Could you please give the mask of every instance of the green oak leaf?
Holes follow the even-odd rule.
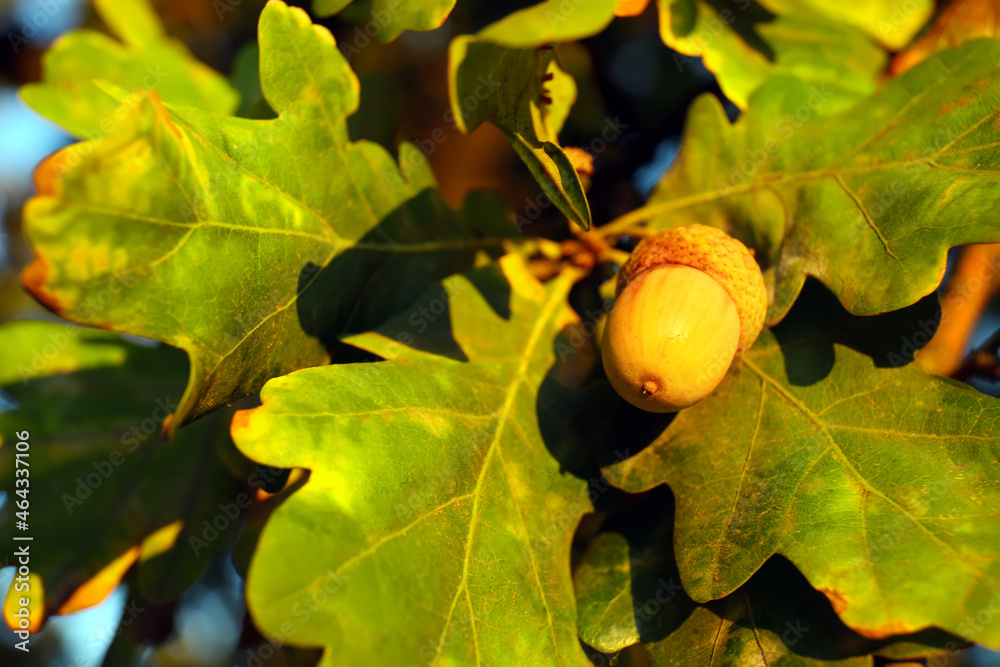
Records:
[[[587,665],[578,641],[569,559],[572,536],[580,517],[592,509],[587,481],[571,473],[581,445],[567,431],[578,417],[581,392],[559,382],[556,348],[561,330],[579,320],[565,301],[576,276],[564,274],[545,286],[538,284],[515,254],[494,265],[448,279],[376,332],[348,338],[349,343],[388,359],[383,362],[333,365],[299,371],[270,381],[261,392],[262,407],[237,413],[231,430],[241,452],[268,466],[310,468],[309,482],[277,508],[263,531],[247,580],[248,608],[264,633],[296,644],[328,646],[323,665],[368,663],[375,657],[380,664]],[[410,347],[397,342],[403,332]]]
[[[102,33],[87,29],[76,30],[57,39],[43,57],[43,82],[22,86],[21,94],[26,103],[39,113],[62,126],[78,137],[98,139],[114,132],[127,110],[93,83],[94,79],[108,80],[132,92],[155,90],[164,101],[222,113],[232,113],[239,101],[239,96],[222,75],[197,61],[184,45],[166,35],[148,0],[100,0],[95,3],[95,9],[120,42]],[[130,97],[130,104],[137,104],[140,95]]]
[[[628,540],[618,533],[607,532],[600,534],[590,542],[574,573],[574,586],[577,597],[578,628],[581,639],[589,645],[604,653],[613,653],[643,641],[649,642],[651,633],[659,634],[660,613],[682,617],[698,606],[684,594],[677,574],[660,564],[673,549],[669,542],[661,542],[662,553],[649,549],[630,551]],[[655,575],[659,578],[647,583],[643,577]]]
[[[35,175],[39,193],[24,208],[25,231],[37,255],[22,278],[35,297],[66,319],[161,340],[189,352],[191,380],[167,431],[259,389],[269,378],[329,361],[328,349],[345,330],[367,330],[415,299],[435,279],[470,268],[489,254],[497,255],[513,230],[498,200],[480,193],[471,195],[460,213],[443,205],[425,159],[413,145],[402,145],[400,166],[377,144],[348,141],[346,118],[358,104],[357,80],[325,28],[312,25],[304,11],[271,1],[260,18],[261,85],[267,102],[280,114],[273,120],[240,119],[162,103],[155,94],[146,95],[106,139],[70,146],[45,162]]]
[[[823,114],[846,108],[875,90],[875,79],[884,67],[888,55],[856,27],[835,21],[803,4],[778,2],[780,10],[773,13],[754,0],[732,3],[721,0],[659,0],[661,38],[667,46],[686,56],[702,58],[705,67],[715,75],[724,94],[741,109],[748,109],[751,95],[771,78],[783,75],[793,76],[822,91],[825,97]],[[674,58],[680,69],[686,65],[679,56]]]
[[[559,65],[553,43],[580,39],[600,32],[614,17],[615,0],[581,0],[571,3],[560,0],[549,0],[512,14],[474,35],[459,36],[452,41],[449,52],[449,85],[452,113],[457,127],[463,132],[470,132],[485,121],[492,122],[503,131],[546,195],[562,213],[585,230],[591,227],[591,213],[582,182],[572,160],[558,143],[558,135],[576,98],[576,82]]]
[[[1000,521],[1000,402],[954,381],[929,376],[900,356],[929,340],[940,314],[924,319],[924,304],[876,318],[850,318],[826,291],[807,294],[785,322],[763,334],[755,346],[738,361],[718,389],[704,401],[680,412],[645,451],[605,470],[611,483],[637,493],[666,482],[677,497],[675,544],[680,577],[687,593],[699,603],[721,598],[738,589],[773,553],[788,557],[815,587],[826,594],[845,623],[866,637],[881,638],[936,626],[975,642],[1000,646]]]
[[[760,0],[761,4],[771,11],[779,14],[796,8],[805,7],[831,20],[855,26],[877,41],[892,50],[899,50],[908,44],[934,13],[935,3],[931,0],[907,0],[903,2],[896,0],[869,0],[838,2],[831,2],[824,0]]]
[[[803,83],[789,78],[774,79],[755,95],[750,110],[731,125],[716,98],[702,95],[691,107],[679,159],[654,191],[649,204],[622,221],[650,218],[650,228],[659,229],[696,222],[722,227],[756,249],[772,294],[767,320],[777,322],[787,313],[809,275],[820,278],[854,314],[867,315],[902,308],[934,290],[944,274],[947,248],[961,244],[1000,241],[993,210],[1000,193],[998,173],[1000,131],[994,101],[1000,94],[1000,43],[990,40],[943,52],[887,84],[881,92],[846,113],[822,118],[810,111],[823,101]]]
[[[159,441],[160,424],[180,396],[186,377],[183,353],[162,346],[154,349],[126,342],[117,335],[53,322],[19,320],[0,326],[0,349],[6,350],[0,369],[0,387],[17,405],[0,414],[0,486],[10,494],[0,513],[0,559],[13,558],[16,511],[18,480],[13,433],[29,431],[28,490],[32,572],[43,577],[47,614],[55,613],[73,597],[73,608],[94,604],[116,585],[125,571],[105,568],[161,530],[180,522],[158,548],[143,545],[139,568],[140,589],[149,600],[174,600],[200,576],[215,555],[227,545],[226,528],[236,528],[235,520],[215,532],[223,535],[192,548],[190,535],[203,540],[206,520],[211,525],[224,511],[218,506],[232,503],[243,489],[219,458],[224,449],[238,456],[227,436],[225,412],[183,430],[168,445]],[[126,569],[137,554],[123,564]]]
[[[844,625],[823,595],[812,588],[786,559],[773,559],[745,584],[724,599],[698,605],[682,590],[672,555],[670,521],[665,521],[648,531],[604,532],[593,539],[574,574],[582,640],[604,652],[615,652],[641,641],[648,653],[652,667],[684,667],[691,665],[777,665],[873,667],[876,655],[897,658],[921,656],[965,646],[963,642],[937,630],[878,642],[858,635]]]
[[[481,30],[475,37],[485,41],[514,48],[538,48],[554,42],[579,40],[600,33],[614,19],[614,10],[617,0],[572,0],[568,3],[561,0],[546,0],[536,5],[518,10]]]
[[[119,336],[102,331],[37,320],[19,320],[14,323],[5,324],[0,330],[4,341],[4,353],[0,360],[0,386],[26,382],[33,379],[110,366],[119,366],[125,362],[129,353],[129,346],[125,345]]]
[[[361,0],[357,2],[350,0],[313,0],[313,11],[320,16],[329,16],[342,11],[350,5],[349,13],[354,21],[360,24],[341,46],[347,56],[351,57],[352,49],[359,50],[369,43],[372,35],[382,42],[388,42],[396,38],[405,30],[428,31],[441,27],[455,6],[456,0]]]

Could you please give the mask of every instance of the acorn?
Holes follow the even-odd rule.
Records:
[[[736,356],[751,346],[763,328],[768,302],[765,281],[750,249],[717,228],[696,224],[666,230],[640,243],[619,271],[616,290],[617,299],[609,315],[602,341],[603,366],[612,385],[624,399],[643,410],[660,413],[674,412],[702,400],[720,384]]]

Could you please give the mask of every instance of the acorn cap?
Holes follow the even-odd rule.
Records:
[[[741,323],[739,351],[747,350],[754,342],[762,330],[768,305],[767,292],[762,273],[751,252],[740,242],[719,229],[699,224],[695,224],[666,230],[640,243],[619,271],[616,290],[618,296],[632,280],[644,271],[665,265],[683,265],[703,271],[720,283],[734,301]]]

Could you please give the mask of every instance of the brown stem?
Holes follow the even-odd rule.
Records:
[[[629,258],[629,253],[625,251],[614,248],[605,237],[593,230],[584,232],[574,227],[573,232],[577,239],[601,262],[620,265]]]

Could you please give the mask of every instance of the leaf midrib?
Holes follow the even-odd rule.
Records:
[[[903,160],[891,160],[879,163],[832,168],[828,166],[820,169],[791,173],[776,171],[763,173],[756,179],[742,185],[706,190],[661,202],[646,205],[620,217],[601,228],[604,234],[617,233],[639,222],[661,214],[719,201],[736,196],[753,193],[764,188],[782,185],[790,185],[829,178],[836,179],[839,175],[853,173],[867,174],[889,169],[924,164],[936,169],[951,170],[956,167],[938,164],[937,159],[996,147],[1000,147],[1000,141]],[[991,174],[1000,179],[1000,170],[982,169],[969,169],[974,173],[984,175]]]
[[[820,170],[795,174],[790,177],[784,177],[781,172],[769,172],[761,175],[758,181],[752,181],[740,186],[718,189],[711,193],[704,192],[677,198],[658,204],[651,204],[624,215],[604,226],[605,234],[616,232],[640,221],[656,215],[751,192],[778,183],[792,183],[852,172],[868,173],[881,169],[925,162],[933,168],[944,169],[949,168],[936,163],[937,158],[999,146],[1000,142],[994,142],[950,152],[945,151],[980,126],[996,113],[991,107],[986,116],[961,132],[937,151],[929,156],[904,161],[900,160],[868,165],[834,168],[838,163],[842,163],[874,145],[899,125],[907,113],[926,98],[937,84],[960,69],[977,52],[971,49],[957,63],[945,68],[934,84],[926,86],[903,104],[876,132],[860,142],[837,161]],[[1000,174],[998,170],[975,170],[976,174]],[[775,175],[777,179],[765,180]]]
[[[477,249],[502,245],[506,239],[502,237],[490,237],[405,243],[397,242],[377,243],[354,241],[337,236],[329,237],[300,230],[296,230],[243,225],[221,221],[200,220],[188,223],[141,215],[118,209],[103,207],[88,203],[71,202],[66,199],[59,199],[74,208],[102,215],[107,215],[135,221],[176,227],[190,230],[202,227],[215,227],[262,234],[271,234],[302,237],[314,240],[335,250],[348,250],[352,249],[375,252],[411,253],[430,252],[446,250]]]
[[[477,249],[502,245],[504,239],[497,237],[474,238],[451,241],[434,241],[410,244],[399,244],[388,239],[363,192],[350,174],[351,181],[359,198],[364,201],[375,229],[379,229],[388,242],[380,244],[346,240],[333,233],[333,222],[290,193],[251,171],[216,144],[199,133],[163,103],[166,114],[156,113],[160,122],[182,126],[189,135],[200,138],[203,144],[212,148],[227,161],[235,165],[250,178],[288,201],[291,205],[307,212],[326,226],[333,238],[301,231],[239,225],[218,221],[197,221],[190,223],[182,223],[110,209],[90,204],[72,204],[83,209],[106,215],[112,214],[125,218],[149,223],[184,227],[189,230],[209,226],[215,226],[260,234],[278,234],[310,238],[331,249],[321,264],[325,267],[340,253],[349,249],[402,254],[448,250]],[[203,375],[196,381],[198,391],[229,357],[239,350],[250,337],[272,318],[288,311],[313,284],[321,272],[317,273],[283,304],[264,317],[250,329],[229,349],[221,353],[209,369],[203,368],[192,349],[192,366],[197,363]],[[177,411],[187,414],[198,404],[202,403],[203,398],[188,397],[188,393],[196,387],[190,387]],[[161,255],[160,261],[170,257],[191,237],[189,232],[172,249]],[[331,142],[338,150],[346,166],[344,147],[331,135]],[[200,161],[191,159],[192,163],[199,165]],[[185,191],[180,189],[191,204]]]
[[[462,575],[445,621],[431,665],[436,665],[441,657],[441,652],[461,593],[467,586],[471,553],[479,508],[480,492],[494,452],[498,452],[501,436],[509,418],[510,412],[542,334],[558,307],[562,305],[565,294],[565,284],[569,280],[563,275],[559,288],[550,290],[549,301],[540,315],[525,346],[521,361],[510,382],[503,406],[499,412],[496,431],[487,451],[473,491],[475,495],[471,512],[463,562]],[[555,623],[539,575],[534,553],[529,542],[527,550],[541,600],[546,612],[550,637],[552,641],[556,659],[562,664],[558,641],[555,635]],[[516,509],[523,528],[524,524],[519,504],[511,488],[511,500]],[[501,457],[501,464],[509,487],[510,481]],[[470,606],[470,615],[474,612]]]

